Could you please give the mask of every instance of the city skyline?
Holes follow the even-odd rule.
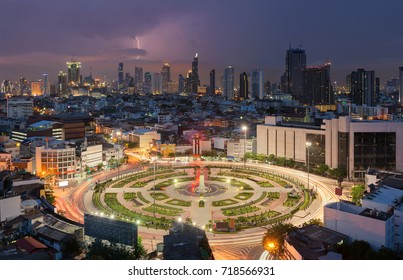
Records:
[[[179,74],[185,75],[191,67],[191,59],[197,51],[200,56],[199,63],[201,83],[208,84],[208,76],[211,69],[215,68],[218,77],[223,76],[226,66],[233,66],[237,74],[258,68],[264,71],[264,80],[278,82],[285,69],[284,60],[288,46],[297,47],[302,44],[307,54],[307,66],[322,65],[326,62],[332,62],[331,80],[344,85],[346,77],[353,69],[363,68],[375,71],[383,83],[390,77],[396,77],[403,60],[403,55],[400,51],[403,40],[398,34],[403,20],[399,16],[399,7],[403,8],[401,1],[391,1],[386,5],[380,6],[371,1],[349,3],[342,1],[327,3],[315,0],[295,3],[291,1],[279,2],[256,0],[245,6],[242,1],[199,2],[171,1],[167,3],[163,1],[118,1],[97,1],[84,5],[75,0],[68,3],[59,3],[43,0],[34,3],[22,0],[3,3],[5,25],[0,28],[2,43],[0,47],[0,79],[16,80],[22,76],[31,80],[40,79],[43,73],[49,73],[49,81],[55,81],[60,70],[66,71],[66,63],[73,57],[82,62],[82,73],[84,77],[91,72],[97,76],[109,80],[117,80],[116,65],[122,61],[125,65],[125,72],[134,73],[134,67],[139,66],[150,72],[160,71],[165,61],[171,65],[171,78],[176,81]]]

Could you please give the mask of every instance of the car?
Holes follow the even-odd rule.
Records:
[[[285,185],[284,188],[292,188],[292,186],[290,185]]]

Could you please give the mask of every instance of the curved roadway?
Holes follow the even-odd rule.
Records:
[[[262,238],[266,230],[265,228],[252,228],[237,234],[213,234],[209,232],[207,234],[216,259],[230,260],[233,259],[261,259],[270,257],[264,251],[261,245]],[[102,180],[113,177],[119,174],[140,170],[142,168],[137,164],[130,163],[118,170],[114,170],[107,173],[101,173],[80,181],[77,187],[61,190],[60,189],[55,193],[57,209],[64,214],[66,218],[83,223],[83,215],[94,210],[91,199],[87,193],[93,186],[97,180]],[[323,206],[328,203],[338,201],[339,197],[335,193],[336,181],[332,179],[321,177],[310,173],[309,178],[309,184],[317,193],[319,199],[316,199],[307,210],[297,212],[290,222],[296,226],[315,218],[323,219]],[[272,165],[262,164],[248,163],[247,168],[256,168],[269,170],[287,176],[292,177],[306,184],[307,182],[307,173],[305,172]],[[139,234],[143,239],[143,243],[146,248],[153,250],[158,242],[162,242],[163,236],[168,232],[161,230],[153,230],[140,227]],[[227,165],[243,167],[243,163],[211,162],[202,161],[189,163],[200,165]]]

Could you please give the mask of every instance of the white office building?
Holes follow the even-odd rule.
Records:
[[[243,158],[245,153],[256,153],[257,145],[257,140],[255,139],[237,139],[239,140],[232,141],[228,141],[227,144],[227,157],[242,158]]]
[[[307,124],[286,122],[279,116],[270,116],[265,118],[265,124],[257,126],[257,153],[289,158],[306,164],[309,150],[310,161],[311,165],[325,164],[332,168],[339,168],[345,170],[349,177],[363,177],[368,168],[375,168],[383,170],[392,170],[403,171],[403,142],[398,140],[403,138],[403,122],[354,120],[347,116],[325,120],[321,126],[315,126]],[[307,141],[312,145],[306,146]]]
[[[150,144],[151,144],[155,141],[160,141],[161,139],[161,135],[157,131],[148,129],[138,129],[133,131],[128,134],[129,138],[129,141],[132,142],[137,143],[139,148],[150,148]]]
[[[350,241],[357,240],[363,240],[369,243],[373,250],[378,250],[383,246],[387,248],[395,249],[394,214],[384,212],[362,207],[347,203],[341,202],[336,202],[325,205],[324,210],[324,225],[325,227],[348,236]]]
[[[76,169],[76,152],[75,148],[64,144],[60,144],[53,147],[43,147],[45,146],[36,147],[36,154],[35,158],[36,162],[36,171],[39,176],[44,177],[50,175],[54,175],[57,181],[67,181],[75,179]]]
[[[89,146],[83,149],[81,153],[81,160],[82,168],[89,167],[89,168],[93,168],[99,165],[99,164],[103,164],[103,154],[102,145],[96,145],[92,146]]]
[[[7,117],[13,119],[26,118],[33,115],[33,99],[30,97],[11,97],[11,98],[7,100]]]

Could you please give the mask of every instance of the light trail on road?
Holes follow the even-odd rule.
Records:
[[[121,169],[95,175],[86,179],[78,186],[67,191],[55,193],[56,201],[56,206],[59,211],[63,211],[66,218],[83,223],[83,215],[89,211],[85,205],[84,198],[85,194],[89,191],[98,180],[109,178],[122,174],[129,170],[132,171],[140,170],[138,163],[130,163]],[[248,250],[257,250],[255,248],[261,246],[262,239],[267,229],[263,228],[254,228],[232,235],[224,235],[207,233],[209,239],[209,243],[212,248],[217,259],[233,259],[238,255],[244,259]],[[315,190],[322,201],[320,205],[317,209],[313,209],[309,214],[294,221],[294,225],[299,225],[313,218],[323,218],[323,206],[331,202],[338,201],[339,197],[335,193],[335,180],[310,174],[310,186],[315,186]],[[307,182],[307,173],[302,171],[277,166],[248,163],[247,167],[267,171],[294,178],[306,184]],[[143,240],[143,245],[148,249],[155,249],[157,244],[163,240],[163,235],[168,233],[164,231],[158,231],[153,233],[149,233],[149,229],[143,227],[139,227],[139,235]],[[192,165],[217,165],[242,167],[243,163],[203,162],[198,162],[186,163]],[[255,259],[266,259],[271,256],[264,252]],[[173,166],[183,166],[182,162]],[[245,251],[245,247],[249,249]],[[254,255],[258,254],[255,251]]]

